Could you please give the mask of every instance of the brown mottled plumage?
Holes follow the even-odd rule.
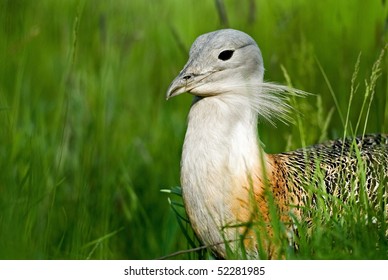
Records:
[[[286,223],[290,220],[290,214],[303,219],[301,209],[309,198],[314,203],[314,197],[308,198],[308,188],[323,185],[328,192],[346,200],[345,192],[366,190],[368,198],[372,201],[376,200],[378,190],[383,190],[386,198],[388,171],[388,135],[368,135],[354,139],[339,140],[313,146],[291,152],[271,155],[264,152],[257,138],[257,118],[260,116],[270,121],[274,118],[286,121],[289,107],[284,100],[285,94],[304,95],[301,91],[263,81],[264,69],[260,50],[255,42],[249,35],[237,30],[226,29],[204,34],[197,38],[190,50],[190,57],[184,68],[171,84],[167,92],[167,99],[185,92],[192,93],[195,97],[188,116],[188,126],[183,147],[181,166],[181,176],[182,192],[187,213],[194,230],[203,243],[210,246],[219,257],[226,257],[225,241],[237,240],[243,233],[247,237],[246,242],[248,256],[254,258],[258,256],[258,246],[254,232],[246,227],[247,223],[254,222],[261,216],[266,222],[270,219],[267,192],[269,188],[277,205],[280,219]],[[268,249],[270,257],[276,257],[269,243]],[[233,251],[237,248],[235,242],[230,242],[229,246]],[[358,171],[363,171],[365,175],[365,184]],[[367,188],[357,188],[363,185]]]
[[[347,195],[354,190],[353,198],[359,199],[360,184],[365,185],[366,195],[374,206],[379,207],[379,201],[377,201],[377,188],[381,185],[384,193],[383,197],[387,197],[388,189],[388,135],[372,134],[358,137],[354,139],[350,138],[343,140],[330,141],[294,151],[272,155],[273,160],[276,171],[271,176],[275,188],[277,185],[284,186],[285,195],[288,199],[288,203],[294,206],[303,207],[306,203],[307,196],[306,189],[300,186],[309,186],[313,187],[324,186],[327,193],[346,199]]]
[[[318,165],[323,177],[327,192],[331,194],[340,192],[347,188],[350,183],[358,180],[357,170],[362,169],[359,165],[360,160],[365,164],[364,169],[366,177],[365,184],[371,196],[375,187],[388,178],[388,135],[372,135],[360,136],[354,139],[348,138],[343,141],[341,140],[331,141],[290,152],[273,155],[274,160],[277,166],[289,180],[288,185],[295,184],[296,186],[309,183],[316,167]],[[292,192],[297,192],[297,189],[293,189]],[[341,185],[340,189],[337,187]]]

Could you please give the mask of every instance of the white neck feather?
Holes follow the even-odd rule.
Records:
[[[243,104],[234,100],[240,97],[234,93],[203,98],[193,104],[189,114],[188,126],[184,142],[181,166],[181,180],[186,207],[192,224],[206,244],[214,244],[223,241],[220,232],[221,227],[238,221],[236,214],[236,200],[247,190],[241,190],[245,181],[249,180],[248,176],[253,176],[260,172],[260,150],[257,137],[257,112],[248,104]],[[226,238],[234,239],[233,234],[227,233]],[[247,103],[250,99],[245,99]]]

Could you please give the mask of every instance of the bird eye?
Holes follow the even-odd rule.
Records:
[[[226,50],[222,51],[218,56],[218,60],[219,59],[223,61],[229,60],[233,55],[234,51],[235,50]]]

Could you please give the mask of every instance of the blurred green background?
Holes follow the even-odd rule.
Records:
[[[357,59],[361,52],[359,72],[356,83],[360,85],[352,103],[349,118],[354,128],[360,115],[363,125],[367,117],[360,113],[365,91],[364,79],[369,79],[373,65],[387,41],[388,25],[388,3],[384,0],[336,0],[316,1],[302,0],[192,1],[170,0],[148,1],[100,1],[0,0],[0,259],[153,259],[187,248],[187,243],[168,204],[168,196],[159,190],[179,185],[179,160],[191,97],[187,95],[165,102],[165,91],[185,63],[190,45],[199,34],[226,27],[243,30],[256,39],[262,51],[266,69],[266,80],[287,83],[282,67],[286,70],[294,87],[316,94],[295,101],[294,105],[301,114],[301,122],[295,126],[278,124],[276,128],[264,122],[260,125],[260,136],[268,152],[275,153],[344,135],[344,124],[340,116],[345,115],[349,104],[351,81]],[[367,132],[388,132],[387,72],[388,60],[385,55],[367,123]]]

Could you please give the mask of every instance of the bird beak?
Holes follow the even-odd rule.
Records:
[[[187,88],[187,79],[183,78],[187,75],[183,72],[181,72],[172,82],[169,87],[167,91],[166,98],[167,100],[172,97],[176,96],[180,94],[188,91]]]
[[[172,82],[169,87],[166,94],[166,98],[167,100],[173,97],[181,94],[186,92],[198,96],[203,96],[201,97],[213,95],[210,89],[203,89],[203,86],[209,82],[205,79],[217,71],[200,72],[196,69],[192,67],[188,67],[186,66]],[[187,64],[190,65],[190,62]]]

